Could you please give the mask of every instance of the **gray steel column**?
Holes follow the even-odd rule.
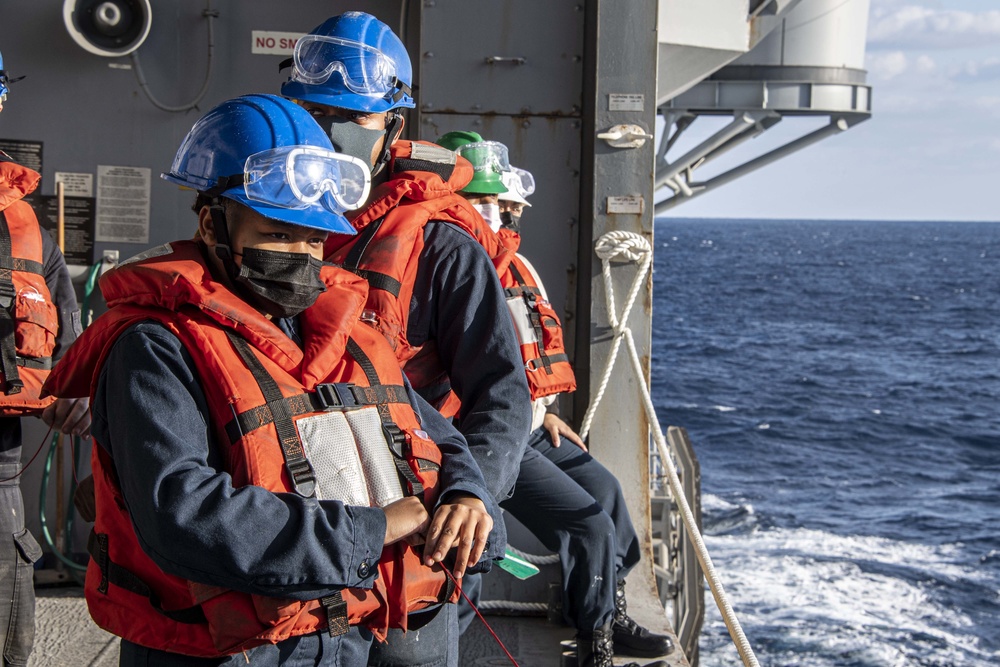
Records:
[[[590,0],[586,6],[584,116],[582,134],[581,230],[579,251],[580,281],[577,328],[577,368],[582,384],[576,395],[576,414],[581,416],[599,384],[612,343],[600,262],[594,254],[594,241],[607,231],[624,230],[640,233],[652,242],[655,141],[647,141],[640,148],[613,148],[595,136],[618,124],[636,124],[649,133],[655,132],[656,104],[657,2]],[[623,346],[613,376],[593,423],[589,440],[593,454],[621,481],[636,528],[643,539],[646,555],[642,581],[652,582],[649,495],[649,434],[639,390]],[[636,301],[629,321],[648,379],[651,327],[651,275]],[[612,271],[619,310],[638,267],[633,264],[616,263]],[[614,212],[631,209],[637,200],[641,202],[641,212]],[[589,341],[589,355],[583,346]],[[585,277],[590,276],[589,290]]]

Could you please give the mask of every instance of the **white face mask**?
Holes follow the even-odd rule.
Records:
[[[501,226],[501,221],[499,207],[497,204],[489,203],[484,204],[477,204],[473,205],[487,223],[493,232],[497,232]]]

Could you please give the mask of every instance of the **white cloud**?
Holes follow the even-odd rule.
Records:
[[[984,81],[1000,79],[1000,57],[993,57],[980,61],[968,61],[962,66],[956,69],[952,74],[952,78],[958,81]]]
[[[926,55],[921,55],[916,59],[915,66],[916,71],[921,74],[927,74],[935,72],[937,68],[936,62],[930,57]]]
[[[901,51],[897,50],[883,53],[879,52],[866,54],[866,66],[868,70],[875,78],[886,81],[894,78],[906,72],[909,66],[909,62],[907,56]]]
[[[936,9],[914,5],[907,5],[899,7],[873,8],[868,34],[868,43],[870,47],[892,49],[905,48],[946,49],[995,44],[1000,37],[1000,10],[989,10],[978,12]]]

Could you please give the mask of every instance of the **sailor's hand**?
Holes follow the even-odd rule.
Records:
[[[59,398],[42,412],[41,417],[44,422],[55,430],[67,435],[89,436],[89,432],[91,421],[89,406],[89,398],[67,399]]]
[[[429,515],[420,499],[415,496],[409,496],[394,502],[383,508],[386,518],[386,531],[383,545],[388,545],[416,534],[422,533],[426,530],[429,523]]]
[[[94,478],[93,475],[88,475],[79,482],[73,497],[73,502],[75,507],[83,520],[87,522],[94,522],[96,517],[96,508]]]
[[[543,427],[549,432],[552,443],[554,447],[559,447],[561,443],[561,437],[564,437],[578,446],[584,451],[589,451],[582,438],[562,420],[556,414],[546,414],[543,421]]]
[[[482,501],[475,497],[464,493],[456,493],[436,510],[428,532],[423,554],[424,562],[429,566],[442,561],[452,548],[456,548],[453,574],[460,580],[468,566],[478,562],[485,548],[489,534],[493,527],[493,522]]]

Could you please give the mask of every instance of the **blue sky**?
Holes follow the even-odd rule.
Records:
[[[871,0],[866,57],[869,84],[873,87],[873,118],[839,135],[827,139],[741,179],[670,210],[673,216],[881,219],[1000,220],[1000,78],[1000,2],[985,0]],[[788,119],[742,148],[740,161],[820,125],[816,119]]]

